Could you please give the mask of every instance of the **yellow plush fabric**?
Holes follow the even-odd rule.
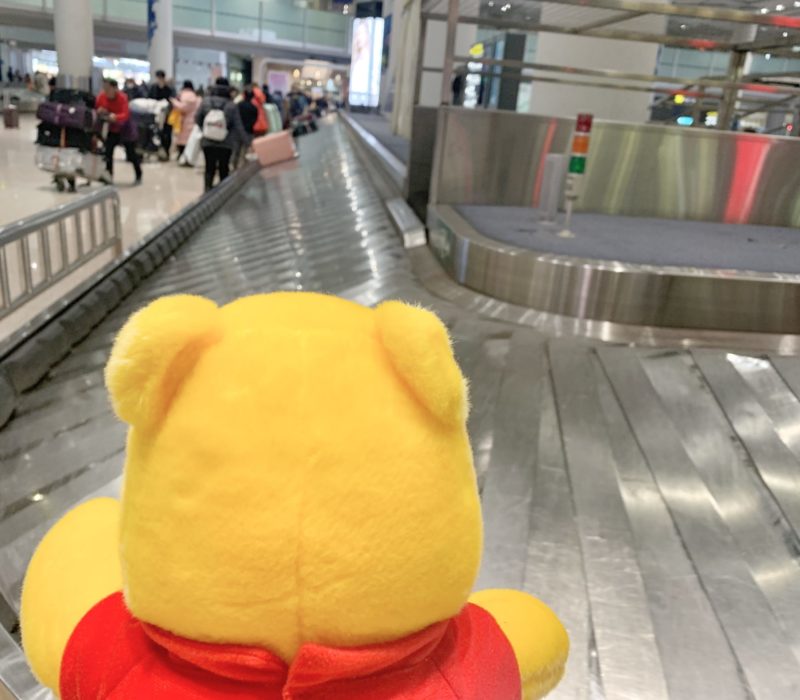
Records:
[[[199,297],[181,295],[161,298],[130,318],[116,340],[115,347],[106,369],[106,381],[115,411],[120,418],[132,425],[148,425],[156,423],[163,418],[180,383],[204,349],[219,338],[221,329],[217,307],[213,302]]]
[[[426,310],[395,301],[389,301],[378,306],[375,313],[379,334],[396,370],[421,402],[439,419],[453,426],[465,422],[467,411],[466,384],[453,358],[447,331],[438,318]]]
[[[61,658],[68,639],[79,621],[96,603],[123,586],[119,558],[119,526],[120,504],[116,499],[98,498],[87,502],[70,511],[51,529],[39,545],[29,565],[23,585],[20,617],[23,647],[32,669],[39,680],[50,689],[57,693]]]
[[[451,352],[447,332],[434,314],[403,304],[386,304],[376,311],[336,298],[304,293],[281,293],[244,298],[215,311],[201,300],[184,297],[159,300],[132,318],[114,349],[107,374],[114,406],[130,422],[121,532],[126,599],[134,615],[183,636],[204,641],[263,645],[290,661],[301,642],[312,641],[341,646],[391,641],[458,613],[467,600],[478,568],[482,537],[478,497],[464,421],[465,385]]]
[[[469,601],[489,611],[503,630],[515,651],[523,682],[523,699],[536,700],[543,697],[557,685],[563,675],[569,650],[569,640],[565,629],[553,611],[541,601],[523,592],[511,590],[490,589],[474,593]]]

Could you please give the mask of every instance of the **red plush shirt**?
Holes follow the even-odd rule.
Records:
[[[62,700],[145,698],[149,700],[183,700],[188,698],[254,700],[518,700],[522,697],[519,669],[511,646],[489,612],[469,603],[457,617],[434,625],[396,642],[352,648],[335,648],[305,643],[289,666],[265,648],[209,644],[184,639],[135,619],[127,609],[119,592],[98,603],[80,622],[67,644],[61,666],[60,693]]]
[[[109,130],[116,133],[121,131],[123,125],[129,118],[129,105],[127,96],[123,92],[118,91],[116,97],[112,100],[108,98],[103,91],[97,96],[95,106],[98,110],[102,108],[106,109],[107,111],[116,115],[116,121],[109,125]]]

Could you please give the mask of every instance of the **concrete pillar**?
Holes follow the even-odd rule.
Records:
[[[151,70],[151,79],[154,79],[155,71],[161,70],[165,71],[167,78],[174,78],[173,11],[172,0],[148,0],[148,58]]]
[[[655,75],[659,45],[654,43],[593,38],[550,33],[539,33],[535,59],[536,63],[594,69],[611,69],[630,73]],[[533,82],[531,86],[530,111],[540,115],[573,118],[580,112],[590,112],[598,118],[642,123],[649,120],[653,97],[651,93],[549,83]],[[636,20],[635,30],[663,34],[666,29],[666,18],[652,15]],[[575,8],[545,4],[540,21],[544,24],[560,24],[558,15]],[[583,82],[609,82],[604,79],[576,75],[572,77]],[[569,81],[569,74],[554,74]]]
[[[58,0],[54,5],[54,19],[55,41],[59,71],[57,82],[60,87],[91,90],[92,62],[94,51],[94,40],[92,0]]]

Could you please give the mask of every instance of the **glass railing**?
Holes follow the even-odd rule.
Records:
[[[348,42],[350,18],[339,13],[310,10],[296,6],[293,0],[264,0],[258,3],[250,0],[173,0],[173,21],[175,28],[206,32],[213,35],[230,36],[260,43],[276,42],[344,50],[349,49]],[[145,24],[147,0],[93,0],[96,17]],[[42,6],[43,0],[29,0],[23,3]],[[54,0],[44,0],[51,5]],[[1,5],[8,0],[0,0]]]
[[[265,0],[258,2],[251,0],[173,0],[173,22],[175,28],[216,35],[234,37],[261,43],[273,42],[348,51],[350,17],[337,13],[305,9],[297,6],[293,0]],[[92,0],[94,15],[99,19],[145,25],[147,13],[147,0]],[[54,0],[0,0],[0,6],[18,6],[39,8],[52,12]]]
[[[28,7],[43,8],[44,6],[43,0],[5,0],[1,4],[6,4],[12,6],[19,6]],[[52,0],[49,0],[49,3],[52,4]]]
[[[305,40],[307,44],[326,46],[340,46],[347,47],[349,24],[349,18],[341,14],[315,10],[308,10],[306,20],[306,35]]]
[[[210,32],[213,30],[212,13],[212,0],[173,0],[173,23],[175,27],[190,29],[196,31]]]
[[[147,0],[107,0],[105,10],[106,18],[117,21],[132,22],[146,24],[147,14]]]
[[[270,41],[305,42],[305,10],[296,6],[290,0],[265,0],[260,3],[262,10],[261,22],[263,41]]]

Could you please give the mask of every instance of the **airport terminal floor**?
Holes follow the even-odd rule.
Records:
[[[484,553],[478,587],[519,587],[545,600],[563,620],[572,641],[567,673],[552,698],[783,700],[800,697],[800,440],[800,359],[735,350],[603,344],[565,333],[558,320],[478,295],[449,279],[426,247],[404,250],[352,133],[339,118],[299,141],[299,160],[260,171],[36,386],[24,393],[15,417],[0,431],[0,594],[18,611],[21,579],[33,548],[49,525],[75,503],[94,495],[119,493],[125,431],[110,410],[101,374],[114,336],[130,313],[159,296],[176,293],[202,294],[221,304],[245,294],[283,289],[321,290],[371,305],[385,299],[405,299],[435,310],[451,329],[455,352],[471,387],[470,431],[485,520]],[[47,697],[32,687],[27,697]]]
[[[200,177],[190,170],[175,167],[163,167],[152,161],[144,163],[144,186],[133,187],[133,170],[124,162],[121,150],[118,155],[117,180],[122,202],[123,246],[127,248],[195,198],[201,186]],[[35,166],[32,145],[35,139],[37,121],[32,114],[21,114],[19,129],[0,129],[0,192],[3,198],[3,206],[0,212],[0,226],[7,223],[74,200],[74,194],[58,192],[52,182],[52,177]]]

